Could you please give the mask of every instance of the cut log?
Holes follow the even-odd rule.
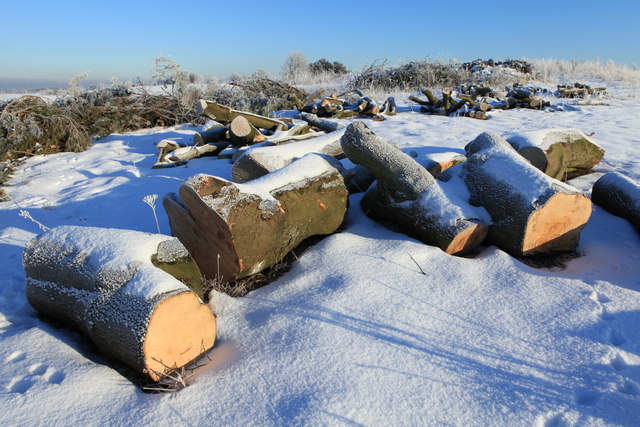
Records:
[[[603,158],[605,151],[588,136],[578,129],[543,129],[535,131],[506,134],[507,141],[522,155],[537,167],[544,166],[543,172],[556,179],[564,181],[591,172],[592,167]],[[540,151],[544,152],[546,159],[546,166],[540,158]]]
[[[411,95],[408,98],[409,100],[422,106],[424,106],[429,107],[434,105],[431,102],[423,100],[415,96]]]
[[[458,204],[454,204],[444,193],[433,177],[421,166],[410,157],[386,142],[366,127],[363,122],[358,121],[349,125],[341,141],[344,152],[352,162],[365,166],[371,170],[377,179],[377,185],[370,187],[362,200],[362,206],[366,214],[376,219],[392,220],[425,243],[437,246],[448,254],[465,254],[481,243],[487,232],[487,227],[471,217],[466,216],[464,209]]]
[[[333,132],[345,126],[344,125],[336,121],[318,118],[316,115],[308,113],[301,112],[297,117],[305,121],[310,125],[319,129],[327,133]]]
[[[471,195],[471,203],[485,207],[491,216],[492,224],[489,229],[488,242],[495,244],[511,254],[522,256],[575,250],[582,230],[586,224],[591,214],[591,202],[585,194],[570,186],[547,176],[530,164],[515,151],[504,138],[495,132],[481,134],[466,146],[468,160],[462,164],[463,176]]]
[[[180,187],[179,197],[173,193],[165,196],[163,203],[169,217],[172,233],[182,242],[194,259],[203,275],[224,282],[254,274],[279,262],[283,257],[303,240],[311,236],[333,233],[342,222],[346,211],[348,196],[342,176],[336,167],[337,161],[328,157],[311,154],[278,171],[245,184],[235,184],[218,177],[203,175],[197,175],[189,179]]]
[[[242,146],[249,145],[266,140],[266,136],[264,135],[243,116],[236,116],[231,122],[229,126],[229,134],[230,138],[236,146]]]
[[[422,93],[426,96],[430,104],[434,106],[439,102],[438,100],[429,89],[423,88],[421,88],[420,91]]]
[[[325,89],[318,89],[318,90],[314,92],[305,98],[300,102],[304,105],[306,105],[310,103],[316,99],[320,97],[325,93]]]
[[[198,146],[181,147],[173,150],[168,153],[164,154],[161,153],[156,163],[151,167],[154,169],[161,168],[165,168],[184,165],[189,160],[200,157],[217,155],[226,148],[230,144],[227,142],[221,142],[217,143],[210,143]]]
[[[592,201],[598,205],[604,208],[611,213],[626,219],[640,232],[640,183],[628,177],[616,172],[609,172],[598,179],[595,183],[592,190]]]
[[[415,161],[425,168],[434,178],[438,178],[443,172],[451,167],[459,164],[465,161],[466,157],[461,154],[453,152],[444,152],[442,153],[432,153],[419,157],[415,157]]]
[[[26,246],[23,257],[26,279],[26,293],[29,303],[42,314],[77,327],[92,340],[103,354],[120,361],[155,380],[161,379],[166,372],[187,365],[213,346],[216,334],[216,318],[209,308],[190,290],[178,280],[152,264],[152,257],[160,258],[159,264],[169,264],[177,258],[161,247],[174,238],[167,236],[124,230],[66,226],[53,229],[31,240]],[[168,248],[177,246],[171,243]]]
[[[284,167],[290,164],[295,160],[304,156],[310,153],[315,153],[333,156],[343,155],[340,139],[344,132],[344,128],[335,131],[315,138],[283,145],[268,147],[260,147],[248,150],[241,155],[235,162],[232,169],[232,178],[235,183],[242,183],[255,179]]]
[[[388,97],[384,104],[383,105],[383,113],[389,116],[392,116],[397,114],[397,106],[394,97]]]
[[[196,104],[196,111],[198,115],[204,115],[214,120],[225,122],[231,122],[236,116],[244,116],[251,124],[257,128],[272,130],[276,130],[279,126],[286,127],[286,124],[282,121],[246,112],[235,110],[212,101],[203,100],[201,99]]]

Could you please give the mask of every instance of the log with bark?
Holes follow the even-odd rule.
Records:
[[[193,277],[200,277],[194,263],[174,237],[124,230],[66,226],[52,229],[30,241],[24,250],[23,261],[26,277],[26,293],[29,303],[44,315],[75,326],[94,342],[100,351],[107,356],[118,360],[155,380],[161,379],[166,372],[187,365],[212,347],[216,336],[216,317],[196,294],[164,270]]]
[[[492,220],[487,241],[500,247],[511,254],[522,256],[575,250],[582,230],[586,224],[591,214],[591,202],[587,196],[575,188],[549,177],[533,166],[517,153],[502,136],[494,132],[481,134],[466,146],[467,160],[461,164],[462,174],[471,195],[470,203],[485,207],[491,216]]]
[[[534,131],[508,134],[506,139],[519,153],[547,175],[556,179],[563,181],[592,172],[593,166],[603,158],[605,151],[588,136],[578,129],[543,129]]]
[[[164,140],[158,144],[158,148],[161,150],[157,161],[152,167],[154,169],[161,168],[165,168],[184,165],[189,160],[200,157],[217,155],[229,145],[229,142],[212,143],[196,146],[181,147],[167,152],[163,151],[176,147],[167,142],[166,145],[162,144]]]
[[[432,176],[420,165],[409,156],[392,146],[369,129],[360,120],[349,125],[341,141],[344,152],[353,163],[363,165],[370,169],[377,178],[377,183],[369,188],[362,200],[362,207],[366,214],[376,219],[392,220],[425,243],[437,246],[448,254],[465,254],[480,244],[486,235],[487,227],[465,213],[471,209],[452,202]]]
[[[234,145],[239,146],[251,145],[255,143],[261,142],[266,140],[266,136],[261,133],[245,116],[236,116],[231,122],[229,126],[229,136]]]
[[[186,247],[204,276],[225,282],[251,275],[271,266],[283,259],[285,255],[305,239],[314,235],[323,235],[335,232],[342,222],[346,212],[348,196],[342,176],[336,166],[340,163],[330,157],[311,154],[278,171],[244,184],[235,184],[221,178],[207,175],[197,175],[187,180],[179,189],[179,196],[173,193],[165,196],[163,203],[168,215],[172,232]]]
[[[465,161],[466,157],[460,153],[452,152],[442,152],[438,153],[430,153],[420,156],[415,153],[408,154],[418,163],[422,166],[435,178],[437,178],[446,170]]]
[[[606,210],[615,215],[626,219],[640,232],[640,183],[628,177],[617,172],[610,172],[605,174],[594,183],[592,191],[592,201]]]
[[[297,117],[307,122],[309,125],[327,133],[333,132],[345,126],[339,122],[320,118],[313,114],[302,112],[297,115]]]
[[[260,129],[275,130],[280,126],[282,128],[287,128],[286,124],[282,121],[275,119],[255,114],[232,109],[212,101],[203,100],[201,99],[196,104],[196,111],[198,115],[204,115],[214,120],[225,122],[230,122],[236,117],[241,116],[245,118],[255,127]]]
[[[269,147],[260,147],[246,150],[234,163],[232,170],[232,178],[235,183],[242,183],[255,179],[284,167],[290,164],[296,159],[300,158],[310,153],[315,153],[333,156],[343,155],[340,139],[344,133],[345,129],[341,128],[336,131],[308,140],[294,142],[289,144]]]

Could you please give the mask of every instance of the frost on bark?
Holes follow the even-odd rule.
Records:
[[[466,217],[460,208],[449,199],[429,172],[410,157],[381,139],[362,122],[358,121],[349,125],[341,141],[344,152],[353,163],[363,165],[370,169],[377,178],[377,185],[370,187],[362,200],[362,207],[366,214],[377,219],[392,220],[425,243],[437,246],[448,254],[462,254],[469,251],[481,243],[486,235],[487,227],[475,219]]]
[[[334,233],[343,221],[347,207],[347,193],[341,173],[332,165],[333,159],[310,154],[280,170],[244,184],[235,184],[224,179],[208,175],[197,175],[187,180],[179,189],[179,196],[173,193],[165,196],[163,203],[169,217],[172,233],[182,242],[194,259],[204,276],[225,282],[251,275],[271,266],[283,259],[286,254],[309,236]]]
[[[92,340],[103,354],[120,361],[155,380],[160,379],[165,372],[187,365],[213,346],[216,334],[216,317],[197,295],[178,280],[154,265],[152,259],[165,266],[179,264],[184,260],[184,252],[167,250],[175,246],[175,238],[132,231],[69,226],[55,228],[31,240],[25,247],[23,262],[26,275],[26,295],[30,304],[42,314],[77,327]]]
[[[598,205],[604,208],[611,213],[626,219],[640,231],[640,183],[626,176],[616,172],[609,172],[598,179],[595,183],[592,190],[592,201]]]
[[[494,132],[481,134],[466,146],[468,160],[462,164],[464,179],[471,195],[471,203],[485,208],[491,216],[492,220],[487,241],[515,255],[545,254],[554,252],[575,250],[581,233],[591,214],[591,202],[585,194],[570,186],[547,176],[533,166],[517,153],[502,136]]]

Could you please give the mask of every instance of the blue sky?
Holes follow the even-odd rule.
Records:
[[[349,68],[358,69],[376,59],[385,59],[392,63],[419,59],[544,58],[613,61],[640,66],[640,33],[635,29],[640,12],[640,2],[636,1],[477,1],[353,1],[349,0],[295,1],[134,1],[59,1],[0,0],[0,80],[10,78],[67,81],[79,72],[88,72],[92,79],[151,77],[155,57],[170,57],[186,70],[225,78],[232,73],[250,74],[261,68],[276,74],[290,52],[301,51],[309,61],[325,58],[342,62]]]

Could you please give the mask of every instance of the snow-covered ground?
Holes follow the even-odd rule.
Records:
[[[455,257],[377,224],[362,213],[359,194],[352,196],[345,229],[308,249],[282,278],[239,299],[214,292],[209,303],[218,316],[218,339],[208,361],[190,380],[190,385],[177,393],[147,394],[108,365],[79,334],[42,321],[26,301],[21,256],[25,243],[40,232],[37,224],[20,215],[22,209],[45,226],[82,225],[155,232],[156,227],[150,207],[142,201],[146,195],[174,192],[185,178],[202,172],[231,179],[231,165],[227,160],[197,159],[180,168],[152,170],[156,155],[154,144],[176,131],[160,128],[100,139],[86,152],[31,157],[17,170],[7,191],[14,201],[0,203],[0,425],[498,425],[637,425],[640,421],[640,234],[627,222],[596,206],[577,249],[582,256],[568,262],[566,268],[532,269],[495,247],[486,247],[474,258]],[[528,110],[497,111],[487,121],[420,115],[399,98],[400,114],[383,122],[366,122],[376,133],[407,152],[463,151],[464,145],[484,130],[507,132],[545,128],[579,127],[608,151],[594,174],[574,180],[573,184],[586,191],[603,172],[615,170],[640,180],[640,106],[619,86],[604,105],[575,105],[554,113]],[[161,232],[170,234],[168,220],[159,206]]]

